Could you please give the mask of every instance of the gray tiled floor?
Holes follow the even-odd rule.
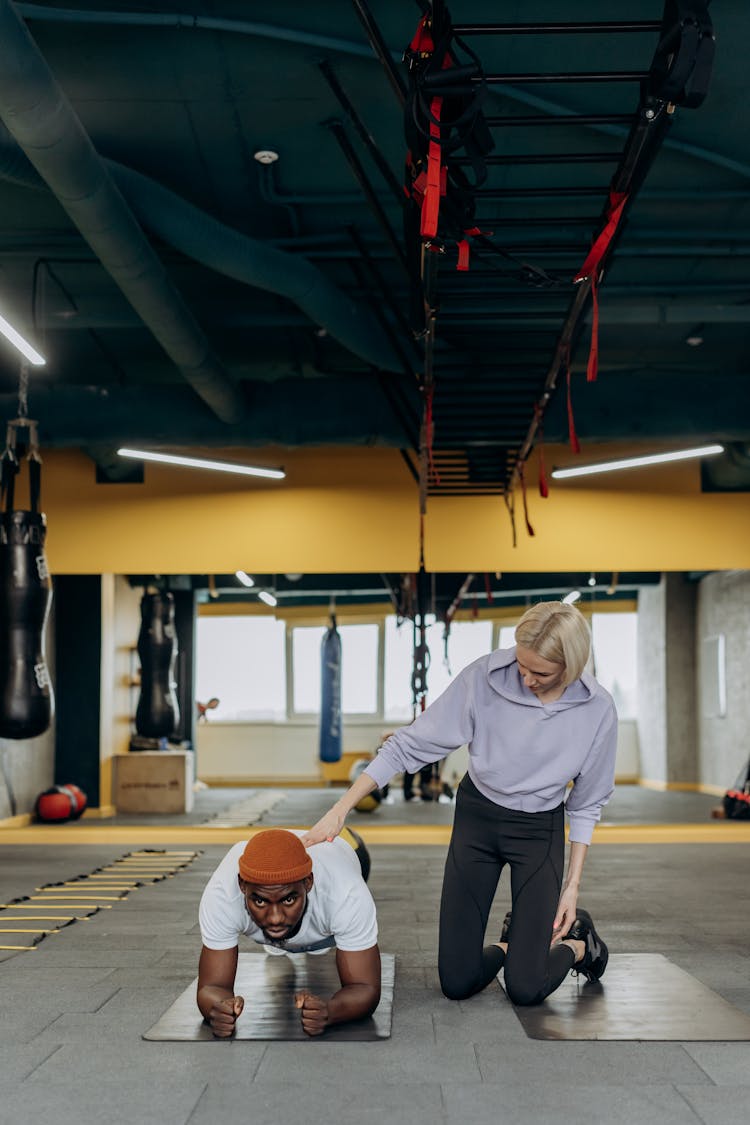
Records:
[[[174,879],[140,888],[114,907],[47,938],[34,952],[15,954],[0,964],[0,1123],[33,1119],[45,1124],[199,1125],[240,1118],[258,1125],[289,1119],[303,1125],[336,1119],[351,1125],[498,1125],[558,1125],[562,1122],[625,1125],[727,1125],[746,1120],[750,1075],[750,1043],[541,1042],[528,1039],[498,985],[461,1004],[445,1000],[438,989],[436,920],[444,847],[373,847],[371,886],[378,904],[382,948],[397,955],[392,1039],[383,1042],[336,1045],[324,1042],[150,1043],[140,1038],[195,975],[199,945],[195,914],[202,887],[225,849],[211,846]],[[750,897],[746,893],[747,846],[742,844],[648,845],[595,845],[588,859],[581,902],[589,907],[614,953],[660,951],[744,1011],[750,1012]],[[0,847],[0,901],[28,892],[31,886],[87,872],[129,849],[107,846],[13,846]],[[684,794],[646,794],[640,817],[634,791],[627,794],[628,816],[643,822],[652,815],[651,795],[663,800]],[[509,901],[507,885],[501,884],[489,927],[496,934]],[[295,812],[319,797],[297,794]],[[687,819],[676,801],[669,819]]]

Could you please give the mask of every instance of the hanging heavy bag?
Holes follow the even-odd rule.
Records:
[[[141,668],[141,689],[136,712],[136,730],[140,736],[150,738],[161,738],[172,734],[179,720],[179,708],[175,691],[175,668],[177,648],[174,620],[174,599],[172,594],[164,592],[146,592],[141,601],[141,625],[137,647]]]
[[[14,452],[15,432],[2,460],[2,484],[3,510],[0,514],[0,737],[19,740],[32,738],[43,733],[50,725],[54,707],[53,693],[45,657],[45,634],[52,596],[52,590],[44,549],[46,534],[46,516],[38,511],[41,463],[35,452],[35,431],[33,435],[29,457],[31,510],[15,510],[13,506],[15,477],[20,467]]]
[[[319,742],[319,757],[322,762],[338,762],[342,755],[341,704],[341,639],[337,629],[335,616],[331,615],[331,624],[323,638],[321,646],[321,708]]]

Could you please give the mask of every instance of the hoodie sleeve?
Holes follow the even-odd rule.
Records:
[[[385,742],[375,758],[364,770],[381,788],[399,771],[417,772],[424,766],[440,760],[459,747],[471,741],[474,730],[474,719],[472,701],[472,665],[465,669],[433,703],[409,725],[400,729]]]
[[[610,703],[609,707],[602,719],[596,732],[592,746],[574,783],[566,804],[570,824],[569,841],[590,844],[595,825],[600,819],[602,809],[610,799],[614,790],[615,763],[617,744],[617,716],[614,704]]]

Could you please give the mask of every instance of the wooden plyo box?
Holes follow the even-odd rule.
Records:
[[[193,753],[182,750],[152,752],[142,751],[116,755],[114,761],[114,803],[118,812],[179,814],[191,811],[193,806]]]

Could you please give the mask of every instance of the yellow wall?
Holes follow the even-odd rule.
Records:
[[[398,452],[386,449],[221,451],[225,459],[284,466],[289,474],[284,482],[264,482],[195,470],[147,464],[144,485],[96,485],[93,462],[77,451],[52,451],[44,456],[43,500],[48,519],[48,556],[52,573],[225,573],[240,567],[265,572],[413,571],[419,566],[417,490]],[[520,494],[516,494],[517,548],[513,548],[509,519],[502,499],[482,497],[430,499],[426,524],[426,566],[429,571],[486,571],[739,569],[750,567],[750,507],[747,494],[701,494],[698,463],[686,463],[551,484],[550,498],[542,500],[537,493],[535,465],[529,464],[529,515],[536,534],[531,539],[525,530]],[[565,447],[546,447],[547,468],[576,460]],[[620,448],[591,447],[578,461],[618,456]]]

